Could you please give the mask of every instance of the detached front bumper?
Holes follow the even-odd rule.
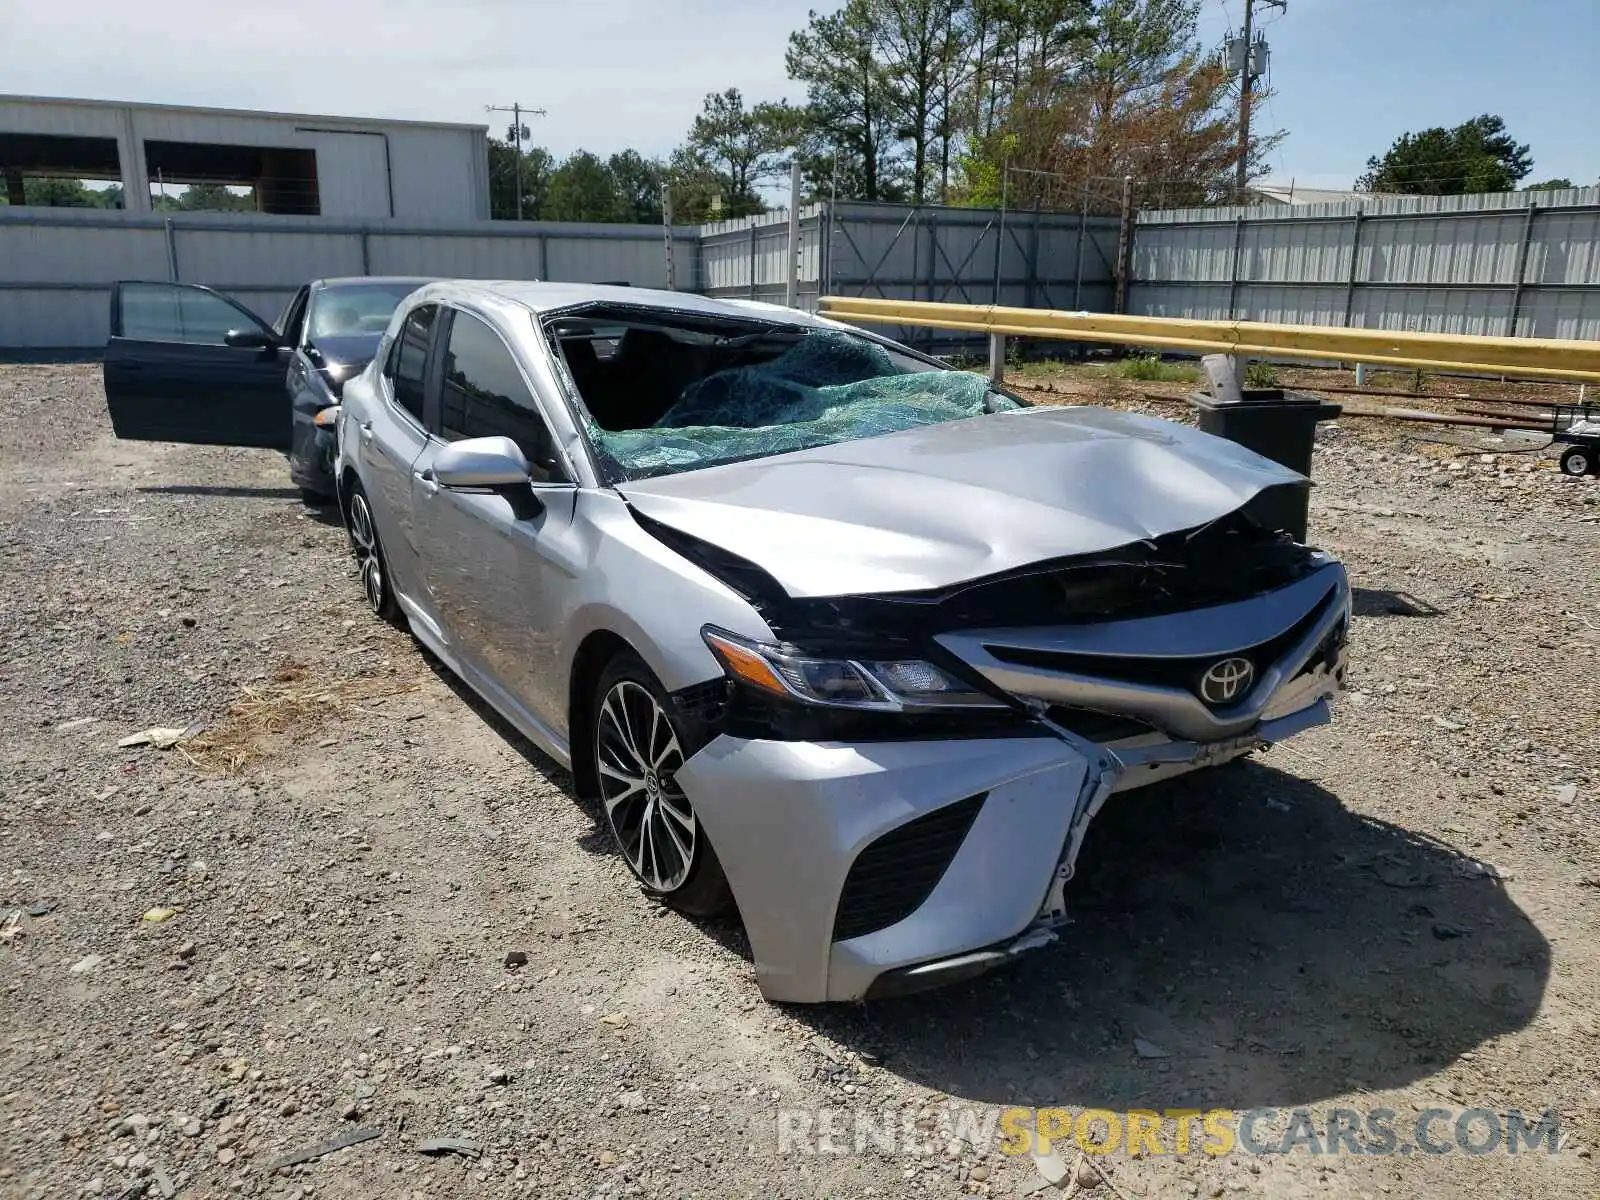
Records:
[[[1055,939],[1051,930],[1066,918],[1062,894],[1089,823],[1112,793],[1149,779],[1225,760],[1330,719],[1325,695],[1298,710],[1265,720],[1248,734],[1215,744],[1169,741],[1113,750],[1059,730],[1055,736],[859,744],[756,741],[720,736],[687,761],[678,775],[724,865],[749,937],[761,990],[770,1001],[844,1001],[925,987],[978,973]]]

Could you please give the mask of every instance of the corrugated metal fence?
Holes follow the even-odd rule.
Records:
[[[1191,209],[1141,213],[1134,242],[1130,311],[1144,315],[1263,321],[1489,335],[1600,339],[1600,187],[1565,191],[1452,197],[1373,197],[1353,202],[1307,206]]]
[[[818,294],[1099,310],[1112,306],[1118,222],[1114,219],[1053,212],[1006,212],[946,207],[834,202],[800,210],[796,306],[814,311]],[[779,212],[702,227],[702,289],[711,295],[784,302],[787,282],[787,213]],[[982,338],[946,330],[909,329],[885,331],[921,345],[947,349],[981,342]]]
[[[76,209],[0,209],[0,348],[87,348],[103,347],[108,333],[110,285],[118,280],[139,279],[206,283],[232,295],[270,321],[298,287],[309,279],[365,274],[628,282],[636,286],[665,287],[667,281],[664,229],[656,226],[538,222],[480,222],[452,227],[416,226],[392,221],[344,222],[313,218],[203,213],[148,215]],[[699,235],[694,227],[677,227],[672,238],[678,287],[692,287],[698,277]]]
[[[1514,193],[1467,197],[1382,197],[1341,205],[1174,210],[1141,214],[1135,229],[1129,310],[1138,314],[1600,340],[1600,188],[1557,193]],[[0,348],[93,348],[105,343],[109,285],[120,279],[170,279],[216,285],[270,317],[307,278],[384,273],[669,284],[664,231],[655,226],[489,222],[435,228],[391,221],[343,222],[314,218],[198,213],[144,215],[90,210],[0,208]],[[840,202],[800,211],[796,304],[810,311],[822,294],[1095,311],[1114,307],[1118,221],[1107,217]],[[789,270],[787,213],[673,230],[672,285],[684,290],[783,303]],[[896,328],[889,333],[940,351],[971,347],[966,335]]]

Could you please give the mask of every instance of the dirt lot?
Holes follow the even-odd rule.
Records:
[[[1402,1136],[1421,1109],[1560,1110],[1562,1153],[1395,1155],[1109,1155],[1094,1196],[1600,1196],[1600,1079],[1600,481],[1560,479],[1549,457],[1440,446],[1435,431],[1347,421],[1328,432],[1316,459],[1315,538],[1346,558],[1358,587],[1353,689],[1335,724],[1244,764],[1121,799],[1094,826],[1072,892],[1079,918],[1060,943],[1003,974],[929,996],[862,1007],[776,1009],[760,1001],[738,929],[665,916],[640,896],[562,774],[363,609],[335,523],[302,507],[274,454],[114,442],[105,423],[97,367],[0,367],[0,696],[7,726],[0,757],[0,1193],[9,1196],[786,1196],[1019,1195],[1039,1181],[1033,1162],[948,1137],[941,1121],[1016,1105],[1125,1108],[1392,1108]],[[822,1107],[923,1117],[927,1153],[806,1154],[813,1140],[779,1147],[778,1110]],[[278,1158],[363,1127],[382,1135],[306,1165],[271,1171]],[[127,733],[197,722],[208,728],[178,749],[118,748]],[[480,1142],[482,1159],[420,1156],[417,1140],[446,1134]]]

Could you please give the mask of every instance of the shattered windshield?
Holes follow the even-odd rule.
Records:
[[[615,481],[633,480],[841,442],[1021,407],[1019,400],[995,390],[983,376],[939,366],[848,331],[776,323],[592,313],[556,320],[550,331],[586,412],[581,415],[602,466]]]

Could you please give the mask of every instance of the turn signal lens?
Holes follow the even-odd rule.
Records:
[[[703,633],[703,638],[731,676],[767,691],[786,696],[789,691],[770,664],[756,651],[741,643],[707,629]]]
[[[319,427],[331,428],[336,426],[342,406],[333,405],[317,411],[313,419],[313,424]]]
[[[976,689],[937,666],[921,660],[867,661],[802,656],[780,646],[748,640],[708,626],[702,630],[703,638],[731,677],[783,698],[820,706],[887,711],[951,708],[1005,708],[1004,703]]]

